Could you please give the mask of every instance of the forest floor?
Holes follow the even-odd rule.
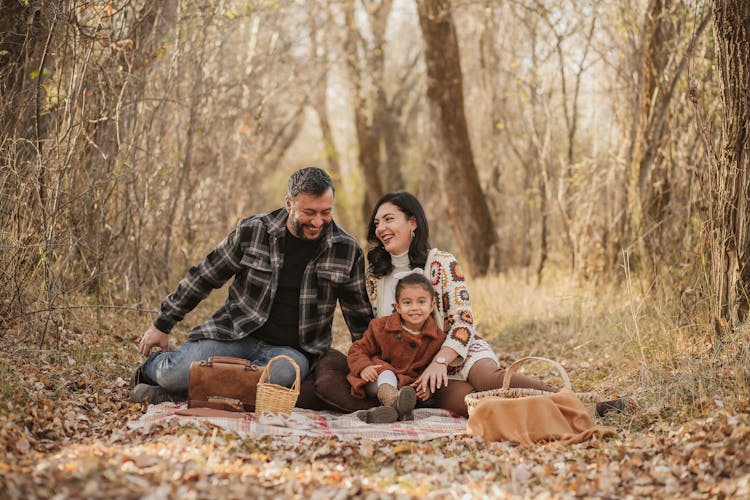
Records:
[[[488,278],[471,283],[481,329],[506,362],[530,353],[561,360],[578,390],[596,390],[606,396],[631,395],[639,406],[627,414],[607,416],[599,422],[616,428],[618,435],[570,446],[548,443],[528,448],[506,443],[488,443],[469,436],[420,442],[343,441],[325,438],[240,437],[214,426],[158,425],[146,432],[128,429],[126,423],[143,415],[145,406],[127,403],[127,379],[139,360],[135,346],[150,317],[123,312],[99,315],[99,328],[83,327],[95,319],[82,308],[68,325],[40,348],[33,335],[24,334],[23,324],[8,325],[0,337],[0,498],[108,498],[115,497],[182,498],[297,497],[301,498],[518,497],[674,497],[695,498],[750,497],[750,405],[747,400],[747,338],[740,339],[741,349],[719,351],[708,346],[701,327],[622,291],[588,290],[569,283],[531,288],[520,276]],[[346,348],[346,338],[338,321],[337,347]],[[209,305],[191,315],[195,323],[204,317]]]

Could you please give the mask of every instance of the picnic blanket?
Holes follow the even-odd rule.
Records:
[[[415,420],[388,424],[368,424],[361,421],[353,414],[340,414],[295,408],[291,414],[286,416],[267,414],[259,416],[250,412],[242,413],[240,418],[182,416],[175,413],[186,408],[187,404],[162,403],[158,405],[149,405],[147,412],[137,420],[128,423],[129,428],[147,431],[152,425],[169,421],[184,423],[209,422],[236,433],[242,437],[270,435],[288,435],[326,437],[336,437],[343,440],[367,439],[376,440],[427,440],[443,437],[461,435],[466,433],[467,420],[446,410],[438,409],[414,409]]]

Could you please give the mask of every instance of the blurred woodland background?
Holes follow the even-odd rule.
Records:
[[[676,323],[719,340],[746,330],[750,284],[750,129],[750,8],[744,0],[168,0],[4,1],[0,2],[0,335],[51,346],[72,329],[76,310],[149,309],[243,217],[282,206],[286,178],[294,169],[313,164],[326,168],[337,182],[336,221],[362,239],[371,203],[386,191],[405,189],[417,194],[428,210],[433,244],[460,255],[473,278],[515,271],[528,283],[544,283],[552,271],[598,286],[623,283],[670,306]]]
[[[228,490],[232,496],[331,497],[599,496],[748,498],[750,401],[750,0],[0,0],[0,498],[208,497]],[[337,183],[335,220],[365,243],[365,222],[374,200],[387,191],[405,189],[417,194],[429,214],[432,244],[457,254],[466,270],[480,332],[494,346],[503,366],[527,354],[561,360],[578,390],[594,390],[604,397],[633,396],[637,406],[605,418],[621,435],[566,449],[546,445],[528,450],[464,438],[371,447],[328,438],[257,436],[241,439],[208,427],[168,426],[147,432],[126,428],[145,412],[145,405],[128,403],[128,378],[143,359],[136,346],[167,292],[244,217],[281,207],[289,173],[308,164],[326,168]],[[220,290],[203,302],[171,335],[176,345],[225,299]],[[342,318],[336,317],[333,346],[345,351],[350,340]],[[548,381],[555,373],[532,371]]]

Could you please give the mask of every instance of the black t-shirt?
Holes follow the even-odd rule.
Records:
[[[320,240],[306,240],[295,237],[287,228],[284,240],[280,243],[284,261],[279,274],[278,285],[267,322],[252,334],[255,338],[274,345],[287,346],[300,349],[299,334],[300,289],[304,272],[319,247]]]

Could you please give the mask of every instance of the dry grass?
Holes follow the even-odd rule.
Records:
[[[470,494],[523,496],[524,492],[577,492],[584,496],[642,488],[644,496],[663,488],[664,452],[678,465],[680,483],[668,477],[671,491],[747,491],[737,479],[747,474],[738,453],[718,453],[746,437],[748,402],[735,395],[748,392],[748,332],[740,333],[717,348],[707,348],[701,327],[677,327],[665,308],[657,308],[623,290],[600,290],[557,279],[538,288],[526,285],[519,275],[505,275],[470,281],[482,332],[495,346],[504,363],[530,353],[560,360],[569,372],[576,389],[595,389],[606,395],[635,395],[641,408],[634,413],[605,420],[620,431],[622,438],[566,449],[547,445],[527,450],[501,443],[480,443],[470,438],[382,446],[360,457],[359,444],[321,439],[304,442],[301,450],[296,441],[258,437],[241,440],[228,435],[215,442],[216,430],[173,425],[145,434],[126,430],[126,423],[141,416],[143,405],[126,403],[128,378],[141,358],[136,349],[137,341],[152,316],[124,310],[99,310],[81,310],[66,312],[67,326],[59,336],[49,334],[42,349],[38,344],[41,322],[39,318],[7,327],[0,338],[0,461],[0,488],[11,498],[47,498],[56,492],[73,497],[143,496],[157,490],[207,492],[244,478],[241,487],[266,495],[292,496],[284,484],[309,493],[316,491],[352,495],[422,495],[429,490],[433,497]],[[178,329],[176,343],[181,342],[187,329],[206,318],[225,295],[218,291]],[[341,317],[336,320],[336,346],[345,349],[349,343]],[[191,484],[173,482],[176,471],[190,469]],[[676,422],[683,422],[680,445],[663,448],[674,441]],[[548,378],[546,367],[534,366],[537,374]],[[700,468],[717,453],[710,471]],[[225,457],[214,464],[204,456]],[[581,469],[593,476],[579,481]],[[322,459],[316,450],[333,450]],[[685,463],[696,473],[682,474]],[[720,475],[725,478],[718,486],[712,481]],[[564,465],[563,469],[546,466],[553,462]],[[333,473],[338,483],[326,483]],[[703,413],[709,418],[693,420]]]
[[[548,357],[560,361],[569,373],[575,389],[596,391],[605,397],[628,395],[636,398],[640,408],[634,420],[635,425],[645,425],[659,418],[692,418],[718,406],[745,406],[750,380],[750,330],[741,331],[720,343],[713,344],[708,322],[695,317],[690,325],[676,307],[656,303],[628,290],[627,286],[602,288],[576,282],[561,276],[552,276],[539,287],[527,283],[520,272],[470,280],[474,306],[480,332],[493,344],[503,364],[528,355]],[[66,312],[66,327],[58,334],[47,333],[44,347],[38,344],[42,328],[42,317],[8,326],[0,338],[4,354],[0,359],[0,405],[26,398],[34,399],[36,376],[25,376],[24,372],[43,374],[54,366],[60,380],[82,375],[95,385],[106,385],[119,378],[127,380],[133,369],[142,359],[136,351],[137,341],[154,315],[124,310],[102,310],[78,309]],[[184,342],[186,332],[206,318],[224,299],[226,291],[216,291],[176,329],[172,341],[174,346]],[[338,313],[334,326],[335,332],[334,346],[345,351],[350,342],[343,320]],[[56,400],[65,399],[66,384],[45,384],[46,395]],[[534,365],[527,370],[554,383],[560,382],[546,366]],[[159,298],[150,306],[157,309]]]
[[[628,283],[619,286],[599,287],[556,276],[537,287],[526,282],[519,273],[476,279],[471,284],[475,312],[483,335],[494,345],[502,360],[509,361],[527,355],[548,357],[561,362],[568,371],[575,389],[594,390],[606,397],[629,395],[636,399],[640,409],[633,423],[639,427],[665,417],[683,419],[696,417],[719,405],[746,407],[750,383],[750,334],[748,330],[738,332],[730,339],[714,344],[709,321],[700,312],[687,319],[683,310],[663,297],[645,296]]]

